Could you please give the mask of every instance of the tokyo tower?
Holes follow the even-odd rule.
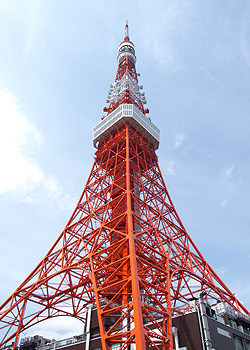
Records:
[[[110,85],[105,116],[93,129],[93,140],[96,150],[94,162],[84,189],[73,213],[65,228],[47,254],[33,271],[6,301],[0,306],[0,347],[4,347],[10,340],[14,340],[13,349],[17,347],[19,334],[30,327],[46,319],[61,316],[71,316],[85,322],[88,307],[93,304],[96,306],[103,350],[110,350],[114,344],[121,350],[130,349],[143,350],[150,349],[173,350],[172,316],[184,314],[190,306],[190,301],[202,294],[210,305],[223,301],[244,315],[249,313],[208,264],[186,231],[175,209],[168,192],[159,167],[156,152],[159,146],[159,129],[152,123],[144,106],[146,102],[142,86],[138,85],[138,76],[135,66],[136,60],[134,44],[129,40],[128,25],[125,26],[125,37],[118,49],[118,66],[114,84]],[[111,326],[106,327],[107,320],[111,320]]]

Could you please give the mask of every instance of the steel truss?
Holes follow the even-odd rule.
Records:
[[[124,125],[99,144],[92,169],[78,204],[65,228],[45,257],[28,277],[3,304],[0,309],[0,329],[4,335],[0,345],[1,347],[14,337],[16,346],[19,333],[33,325],[46,319],[65,315],[74,317],[85,322],[87,305],[96,303],[103,350],[110,350],[113,344],[119,344],[121,350],[129,349],[130,344],[135,344],[136,349],[172,349],[172,316],[184,313],[188,308],[190,299],[198,296],[202,292],[206,292],[206,297],[212,306],[218,301],[224,301],[239,311],[250,315],[247,311],[220,279],[205,260],[187,233],[173,205],[162,176],[154,149],[148,141],[128,124]],[[112,321],[110,328],[106,326],[108,319]]]

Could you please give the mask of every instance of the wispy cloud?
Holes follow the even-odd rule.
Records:
[[[175,160],[174,159],[170,159],[167,163],[167,165],[165,167],[167,174],[172,176],[176,174]]]
[[[240,51],[248,66],[250,67],[250,46],[249,29],[250,31],[249,18],[250,8],[249,3],[247,4],[246,2],[246,8],[241,22],[240,33]]]
[[[236,297],[241,301],[244,306],[246,306],[248,302],[250,293],[250,284],[249,280],[245,279],[243,274],[242,279],[242,280],[234,285],[233,288],[233,289],[235,292]]]
[[[176,132],[173,137],[172,144],[168,149],[168,155],[167,159],[164,160],[163,163],[162,167],[164,168],[164,172],[168,175],[171,176],[175,176],[177,172],[181,170],[182,169],[181,165],[180,167],[179,156],[181,152],[183,155],[183,150],[181,150],[181,146],[186,138],[184,134],[181,132]]]
[[[35,0],[30,2],[30,5],[27,10],[28,10],[29,15],[27,17],[27,21],[26,38],[24,50],[24,59],[27,59],[30,55],[32,51],[32,47],[33,45],[34,39],[37,29],[39,22],[40,13],[41,5],[41,1],[39,0]]]
[[[229,166],[227,167],[222,170],[222,174],[225,178],[230,179],[231,179],[233,171],[235,167],[233,166]]]
[[[216,273],[220,276],[226,275],[224,274],[228,271],[227,270],[225,266],[220,266],[216,269]]]
[[[27,202],[33,202],[40,203],[47,200],[58,201],[59,207],[63,208],[66,204],[72,207],[72,198],[64,192],[56,177],[52,175],[46,174],[38,163],[35,158],[35,151],[42,147],[43,141],[42,135],[22,111],[15,96],[3,90],[0,90],[0,119],[1,123],[0,136],[0,160],[2,168],[0,174],[0,194],[5,195],[18,196],[20,200]]]
[[[178,134],[175,136],[175,139],[174,148],[178,148],[185,139],[185,138],[184,134],[180,134],[182,133]]]
[[[169,1],[166,7],[164,2],[156,7],[154,1],[147,5],[147,12],[144,11],[145,5],[144,1],[140,2],[142,9],[141,14],[146,17],[142,19],[144,24],[143,29],[143,36],[141,39],[150,56],[157,60],[160,65],[165,67],[171,64],[177,65],[177,60],[176,53],[173,49],[172,38],[176,35],[183,35],[187,21],[192,10],[192,0],[187,0],[185,1],[179,1],[173,2]],[[152,16],[147,16],[149,12]]]
[[[222,209],[228,204],[228,202],[235,191],[238,190],[242,183],[242,181],[240,177],[236,178],[233,173],[234,173],[235,167],[234,165],[231,165],[224,167],[221,171],[222,189],[224,193],[223,192],[223,197],[220,204]]]

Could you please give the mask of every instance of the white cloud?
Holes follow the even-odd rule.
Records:
[[[243,283],[239,282],[234,286],[233,287],[234,292],[235,290],[235,295],[238,300],[244,305],[242,306],[246,306],[248,302],[249,298],[250,290],[250,284],[248,280],[245,280],[244,282],[244,274],[242,277]]]
[[[250,8],[249,4],[247,4],[244,13],[241,23],[240,32],[240,44],[239,48],[243,58],[244,58],[248,66],[250,67],[250,48],[249,29],[250,29],[249,24],[249,18]]]
[[[223,210],[226,206],[228,202],[228,198],[224,198],[221,202],[220,205]]]
[[[169,67],[169,65],[179,66],[177,54],[174,48],[173,41],[179,36],[185,35],[188,18],[192,12],[192,0],[187,0],[185,1],[174,2],[168,1],[167,6],[166,6],[165,2],[156,6],[154,2],[147,4],[147,12],[144,11],[145,6],[145,2],[141,0],[141,12],[142,20],[144,24],[143,29],[143,35],[141,39],[149,55],[153,57],[153,59],[157,60],[160,65],[164,67]],[[149,12],[152,16],[147,16]]]
[[[233,166],[229,166],[227,167],[224,169],[223,169],[222,173],[224,177],[230,179],[232,177],[232,173],[235,167]]]
[[[30,150],[27,149],[28,143],[31,149],[33,144],[40,145],[42,141],[42,137],[38,131],[27,119],[25,115],[21,112],[15,97],[6,91],[0,90],[0,118],[1,122],[0,137],[0,161],[2,166],[2,170],[0,174],[0,193],[4,193],[18,189],[20,187],[27,189],[34,186],[34,183],[40,182],[43,175],[42,171],[30,156],[29,157]]]
[[[227,204],[234,194],[240,187],[242,183],[242,181],[240,177],[236,180],[234,175],[233,173],[235,169],[235,166],[234,166],[229,165],[222,169],[221,173],[222,185],[222,189],[224,193],[220,204],[222,209],[224,209]]]
[[[227,270],[225,266],[220,266],[216,269],[216,273],[220,276],[222,276],[226,274],[227,272]]]
[[[164,172],[169,176],[174,176],[176,173],[176,169],[175,160],[172,158],[165,161],[164,160],[163,166]]]
[[[178,148],[184,140],[185,138],[186,137],[182,134],[177,134],[175,137],[175,141],[174,148]]]
[[[31,202],[41,202],[49,198],[58,201],[62,209],[66,205],[72,207],[73,201],[71,197],[65,194],[56,177],[46,174],[38,163],[35,158],[35,151],[41,147],[43,142],[42,136],[35,126],[29,121],[26,115],[22,112],[15,96],[3,90],[0,90],[0,120],[1,124],[0,133],[0,162],[1,166],[0,179],[0,194],[5,195],[17,195],[22,201]]]
[[[82,334],[84,331],[84,324],[77,319],[72,317],[63,316],[61,317],[56,317],[42,322],[25,331],[22,337],[28,336],[41,335],[46,338],[59,340],[60,339],[65,339],[73,336]]]
[[[166,159],[162,165],[162,169],[163,168],[165,173],[169,176],[175,176],[177,172],[181,170],[179,165],[177,164],[173,153],[179,151],[177,150],[185,139],[185,138],[184,134],[180,133],[179,133],[175,135],[174,143],[169,150],[169,156],[167,160]]]
[[[26,24],[27,28],[26,29],[26,40],[24,50],[24,57],[26,60],[31,53],[35,35],[36,34],[39,21],[39,17],[41,8],[41,4],[40,0],[33,0],[35,1],[31,1],[27,9],[28,14]]]

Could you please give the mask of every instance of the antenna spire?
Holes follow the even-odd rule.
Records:
[[[128,20],[126,20],[125,31],[125,36],[124,41],[129,41],[129,33],[128,24]]]

